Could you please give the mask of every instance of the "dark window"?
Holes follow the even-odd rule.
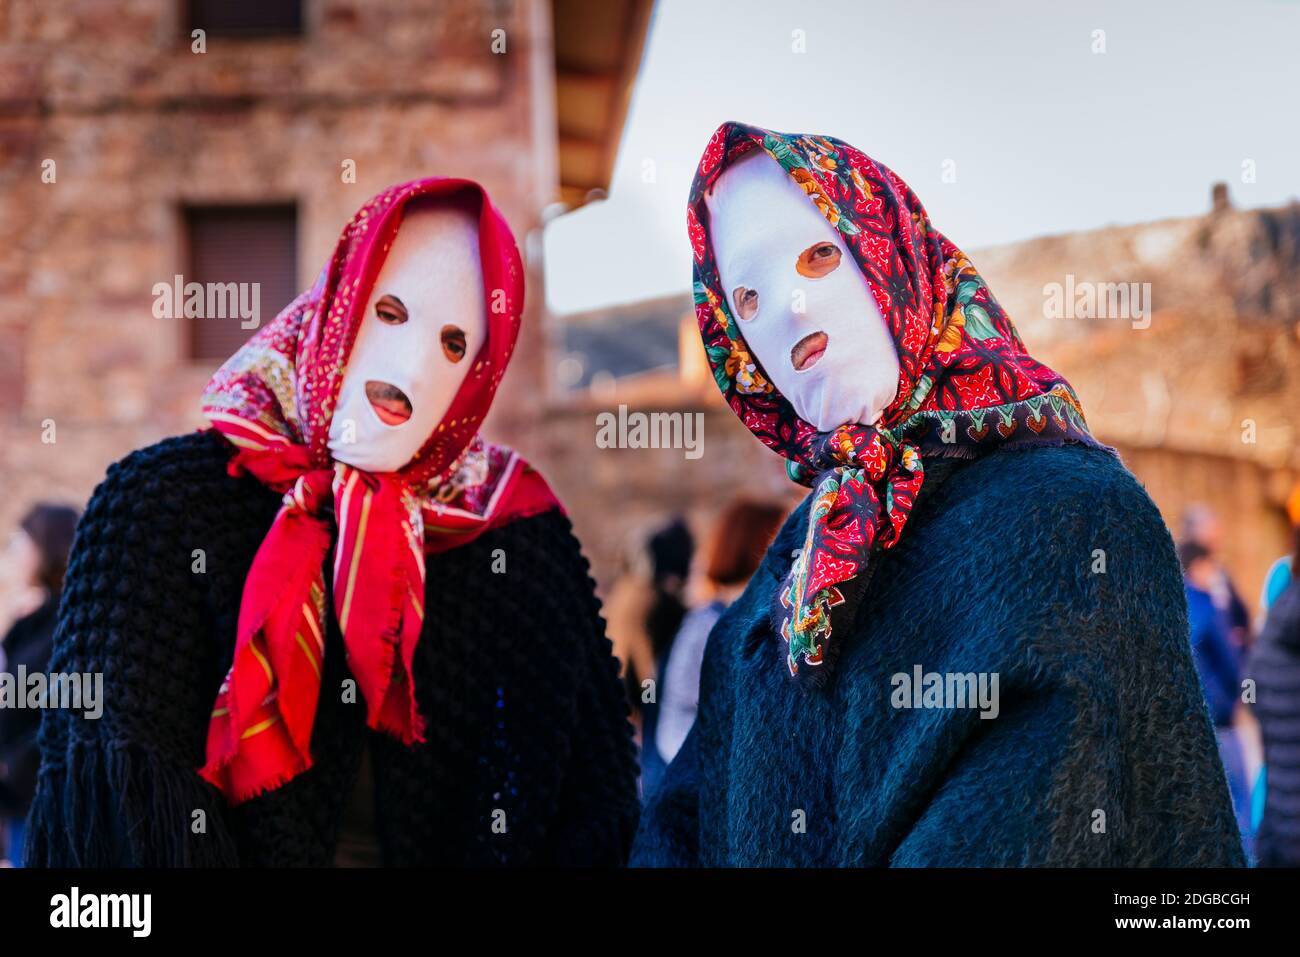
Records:
[[[188,33],[194,29],[203,29],[209,37],[260,37],[301,35],[302,31],[302,0],[187,0],[188,14]]]
[[[189,264],[183,282],[200,284],[204,290],[204,315],[189,318],[191,358],[200,359],[225,359],[256,331],[246,317],[254,301],[258,308],[258,329],[267,323],[298,294],[297,269],[297,207],[276,205],[247,207],[193,207],[185,209],[185,224],[188,238]],[[251,284],[258,283],[255,301]],[[227,283],[239,284],[233,293]]]

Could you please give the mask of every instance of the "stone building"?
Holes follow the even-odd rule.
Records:
[[[1223,521],[1225,558],[1248,605],[1254,610],[1268,565],[1292,548],[1285,503],[1300,477],[1300,265],[1300,203],[1273,209],[1239,210],[1230,208],[1223,186],[1207,215],[1049,237],[981,252],[976,260],[1033,347],[1078,388],[1096,434],[1117,448],[1159,506],[1176,536],[1190,505],[1202,503],[1213,507]],[[1122,315],[1086,315],[1077,291],[1074,310],[1047,309],[1048,295],[1067,285],[1128,283],[1144,314],[1132,308]]]
[[[197,397],[214,369],[251,330],[243,317],[159,318],[157,285],[183,281],[260,283],[260,318],[265,322],[315,278],[347,220],[366,198],[389,184],[425,174],[463,174],[482,181],[513,226],[527,261],[529,289],[522,342],[490,423],[491,433],[547,464],[531,447],[546,377],[540,230],[544,218],[606,189],[652,6],[648,0],[75,0],[56,4],[16,0],[0,5],[0,342],[0,527],[6,529],[38,498],[84,502],[110,463],[136,447],[201,426]],[[7,587],[0,568],[0,609]]]

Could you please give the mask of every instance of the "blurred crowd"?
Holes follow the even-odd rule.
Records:
[[[650,793],[690,731],[696,713],[701,666],[708,635],[727,607],[739,596],[758,567],[788,512],[783,504],[739,497],[728,505],[715,518],[698,550],[686,522],[678,516],[649,536],[643,547],[635,546],[627,561],[627,570],[611,588],[604,612],[615,654],[622,663],[629,704],[640,741],[643,796]]]
[[[1294,543],[1292,554],[1279,557],[1269,569],[1255,613],[1239,593],[1221,554],[1223,531],[1219,516],[1204,504],[1187,509],[1178,546],[1188,607],[1192,653],[1215,730],[1238,825],[1248,857],[1260,866],[1300,866],[1300,588],[1291,572],[1300,558],[1300,490],[1298,486],[1287,505]]]

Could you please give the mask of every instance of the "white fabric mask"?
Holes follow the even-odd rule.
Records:
[[[329,448],[335,460],[372,472],[394,472],[406,465],[419,451],[448,410],[486,338],[485,302],[476,217],[465,209],[415,203],[408,207],[372,290],[342,380],[338,402],[329,431]]]
[[[822,432],[850,422],[874,425],[896,395],[900,370],[895,343],[866,281],[839,234],[789,174],[767,154],[756,150],[724,171],[705,199],[709,214],[709,232],[721,282],[744,339],[771,380],[800,416]]]

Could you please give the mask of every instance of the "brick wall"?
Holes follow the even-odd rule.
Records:
[[[465,174],[483,182],[514,228],[523,250],[556,192],[554,124],[537,121],[554,113],[549,7],[544,0],[307,0],[302,37],[234,40],[208,36],[206,53],[194,54],[183,20],[184,3],[162,0],[13,0],[0,7],[0,233],[7,243],[0,262],[0,524],[5,534],[31,502],[44,497],[84,503],[108,464],[135,448],[199,426],[198,397],[216,362],[188,360],[184,320],[154,319],[152,286],[185,271],[181,209],[188,204],[297,203],[300,286],[309,286],[335,242],[341,227],[366,198],[393,182],[428,174]],[[526,447],[542,373],[540,262],[530,262],[527,330],[493,418],[495,433]],[[491,52],[491,32],[505,29],[506,54]],[[343,161],[355,161],[356,183],[342,182]],[[43,161],[54,160],[55,183],[42,183]],[[54,422],[55,443],[42,443],[42,428]],[[282,305],[263,302],[264,320]],[[0,568],[0,609],[8,584]]]

